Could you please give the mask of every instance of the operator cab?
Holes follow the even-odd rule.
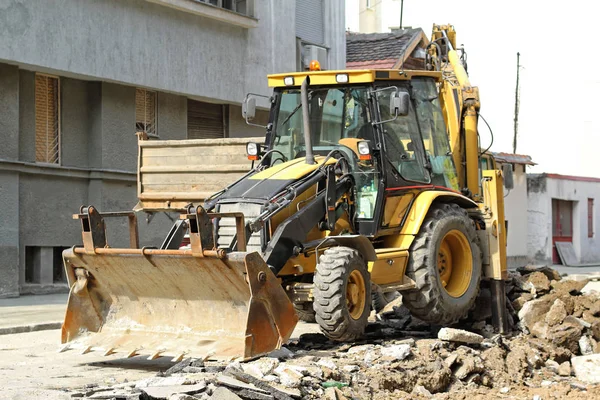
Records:
[[[407,190],[433,188],[459,191],[459,185],[451,153],[437,87],[437,77],[430,72],[414,71],[415,76],[404,76],[395,71],[399,79],[365,79],[365,71],[359,71],[361,79],[354,79],[353,71],[344,71],[345,74],[324,71],[319,73],[308,73],[312,82],[308,87],[308,116],[313,155],[318,156],[344,158],[348,161],[350,174],[354,177],[356,205],[354,215],[358,231],[362,234],[374,233],[382,223],[382,213],[385,197],[404,195]],[[269,76],[270,84],[280,77],[283,85],[276,83],[272,101],[271,119],[266,140],[269,160],[264,160],[273,166],[306,156],[300,86],[307,73],[297,73],[303,76]],[[407,99],[402,111],[395,107],[399,102],[393,100],[400,97]],[[346,83],[339,83],[338,75],[347,75]],[[378,71],[369,71],[371,77],[381,76]],[[330,83],[323,79],[328,75],[336,78]]]

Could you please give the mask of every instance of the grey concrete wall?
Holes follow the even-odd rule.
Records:
[[[164,140],[171,139],[187,139],[187,97],[160,92],[157,94],[158,100],[157,131],[160,139]]]
[[[240,102],[246,92],[268,93],[265,74],[277,71],[287,71],[295,69],[295,35],[293,31],[295,2],[291,1],[261,0],[256,2],[255,15],[259,22],[257,28],[248,29],[141,0],[116,1],[111,0],[0,0],[0,12],[7,23],[0,24],[0,60],[15,62],[23,66],[36,66],[59,75],[118,82],[203,98],[234,102]]]
[[[60,78],[61,110],[61,165],[68,166],[84,167],[89,167],[88,154],[88,139],[90,136],[90,127],[89,114],[98,110],[90,107],[88,100],[88,87],[89,83],[84,81],[66,78]]]
[[[19,160],[30,162],[35,162],[36,157],[35,154],[35,73],[20,69],[19,74]]]
[[[249,125],[245,121],[241,114],[241,106],[229,105],[229,137],[235,138],[236,137],[264,137],[266,133],[266,129],[265,128]],[[260,125],[265,125],[268,123],[269,111],[257,110],[255,119],[253,122]]]
[[[0,147],[0,158],[18,160],[19,148],[19,71],[17,67],[4,64],[0,64],[0,138],[2,138],[2,144]]]
[[[19,234],[21,247],[30,246],[61,246],[70,247],[75,244],[80,244],[82,240],[79,233],[80,229],[78,221],[72,219],[72,214],[77,213],[81,204],[88,204],[88,180],[54,176],[50,177],[37,175],[21,174],[18,191],[21,212],[19,216]],[[24,268],[24,260],[21,263]]]
[[[102,132],[103,128],[102,119],[102,82],[90,82],[88,85],[88,108],[91,110],[89,114],[89,125],[88,146],[87,150],[88,154],[88,163],[91,168],[102,168],[102,147],[103,139]]]
[[[135,134],[135,88],[131,87],[104,82],[102,85],[101,118],[102,154],[102,161],[101,165],[102,169],[121,170],[135,172],[137,167],[137,137]]]
[[[329,69],[345,69],[346,63],[346,37],[345,33],[346,29],[345,20],[345,0],[324,0],[324,24],[326,45],[330,48],[329,53]]]
[[[0,170],[0,298],[17,296],[19,292],[19,207],[18,201],[19,183],[19,174],[6,172]]]

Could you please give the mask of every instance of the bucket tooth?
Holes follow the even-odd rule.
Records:
[[[67,343],[61,346],[60,347],[57,352],[59,353],[66,352],[66,351],[71,349],[71,344],[69,343]]]
[[[88,353],[92,351],[92,346],[85,346],[84,348],[83,346],[81,353],[79,353],[83,355]]]
[[[163,351],[165,350],[160,350],[151,354],[147,359],[148,361],[154,360],[162,356],[160,355],[165,352]]]
[[[106,350],[103,354],[103,356],[108,356],[117,352],[115,350],[114,348],[110,348]]]
[[[132,350],[126,354],[126,358],[130,358],[134,357],[138,355],[138,351],[141,349],[134,349]]]
[[[184,358],[186,354],[187,353],[182,353],[174,357],[171,361],[172,362],[176,363],[181,362]]]

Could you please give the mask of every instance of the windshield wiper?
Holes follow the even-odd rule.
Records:
[[[301,108],[302,104],[303,103],[299,103],[286,119],[282,122],[281,126],[285,125],[298,110],[299,109]]]

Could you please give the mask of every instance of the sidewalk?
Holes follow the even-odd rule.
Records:
[[[59,329],[63,321],[67,302],[68,294],[63,293],[61,294],[39,295],[22,296],[17,298],[0,299],[0,335],[52,329]]]

